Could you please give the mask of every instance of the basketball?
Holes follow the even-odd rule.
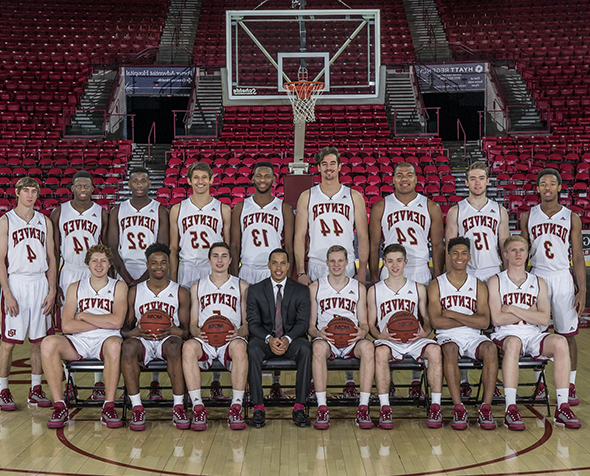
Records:
[[[160,329],[169,328],[171,325],[171,319],[169,315],[163,311],[159,310],[152,310],[148,311],[141,316],[139,323],[139,327],[144,330],[150,331],[151,334],[157,335],[161,333]]]
[[[215,315],[208,318],[202,326],[201,330],[207,337],[209,344],[215,347],[219,347],[225,344],[227,335],[234,329],[234,326],[228,318],[220,315]]]
[[[387,327],[388,331],[392,337],[400,339],[404,343],[409,341],[420,328],[419,321],[412,313],[405,311],[399,311],[390,318]]]
[[[345,317],[336,315],[329,323],[326,329],[327,332],[333,334],[332,337],[334,340],[334,345],[339,348],[343,348],[349,346],[348,342],[351,338],[351,334],[355,334],[356,330],[354,322],[350,319]]]

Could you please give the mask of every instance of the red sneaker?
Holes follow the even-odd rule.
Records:
[[[318,406],[318,410],[315,423],[314,424],[314,428],[320,430],[325,430],[329,428],[330,421],[329,416],[329,411],[327,406],[323,405],[319,407]]]
[[[68,420],[68,412],[67,408],[64,403],[58,402],[54,404],[53,412],[51,416],[47,423],[47,428],[54,429],[63,428]]]
[[[241,430],[245,429],[246,425],[242,413],[242,409],[241,405],[237,404],[233,404],[230,408],[228,416],[228,422],[230,430]]]
[[[97,382],[94,384],[94,388],[90,397],[91,400],[96,401],[104,401],[105,399],[105,392],[104,387],[105,387],[103,382]]]
[[[360,405],[357,410],[356,422],[360,429],[373,429],[374,425],[370,417],[368,405]]]
[[[5,389],[0,392],[0,411],[12,411],[17,409],[16,405],[9,389]]]
[[[568,402],[569,406],[575,406],[579,405],[579,399],[576,391],[575,384],[570,384],[569,389]]]
[[[149,400],[154,401],[159,401],[163,400],[162,390],[158,381],[152,381],[150,384],[149,396]]]
[[[46,396],[40,384],[36,386],[32,387],[29,391],[28,399],[28,403],[32,405],[36,405],[39,407],[51,407],[52,403]]]

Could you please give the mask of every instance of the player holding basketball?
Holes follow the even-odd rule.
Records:
[[[53,226],[54,239],[57,260],[61,265],[58,275],[58,282],[56,302],[59,308],[58,314],[62,311],[65,294],[71,284],[85,278],[90,277],[89,269],[85,264],[85,256],[88,249],[99,243],[107,244],[108,213],[99,205],[91,201],[91,197],[94,188],[92,175],[86,171],[79,171],[72,177],[72,185],[73,199],[59,206],[53,210],[50,216]],[[96,372],[95,377],[95,387],[91,395],[92,400],[104,400],[105,396],[102,372]],[[68,388],[64,397],[68,400],[73,398],[72,390]],[[61,317],[56,316],[57,329],[61,327]]]
[[[275,176],[273,164],[269,162],[257,162],[254,167],[252,181],[255,191],[253,195],[235,205],[232,213],[231,236],[231,244],[232,256],[240,256],[240,260],[233,260],[230,266],[231,275],[238,276],[251,285],[269,277],[268,258],[271,251],[278,248],[284,248],[288,254],[291,263],[293,259],[293,248],[294,214],[291,206],[280,199],[272,196],[272,186],[275,181]],[[269,395],[270,399],[286,398],[280,386],[280,372],[276,371],[274,376]]]
[[[380,277],[379,268],[379,255],[382,243],[383,248],[390,244],[397,243],[403,245],[406,250],[408,263],[404,270],[405,276],[409,279],[427,287],[433,276],[429,268],[430,255],[429,246],[429,237],[431,243],[434,278],[443,272],[444,263],[443,222],[441,209],[436,203],[415,191],[417,183],[416,171],[412,164],[404,162],[395,166],[393,181],[395,192],[376,203],[371,209],[370,232],[370,262],[371,280],[373,284],[387,276],[387,268],[383,267]],[[420,397],[420,372],[412,371],[412,385],[409,390],[409,397],[414,398]],[[394,394],[393,381],[390,393]]]
[[[229,429],[240,430],[246,427],[242,412],[242,408],[248,375],[248,366],[247,345],[248,327],[246,319],[246,303],[248,288],[247,282],[229,274],[229,268],[232,260],[230,247],[225,242],[213,243],[209,250],[210,276],[201,279],[191,287],[191,309],[190,330],[193,337],[184,344],[183,353],[183,365],[186,384],[193,407],[193,418],[190,426],[192,430],[207,430],[207,415],[201,395],[201,370],[208,370],[216,358],[231,372],[232,390],[232,400],[228,417]],[[234,327],[226,338],[226,343],[220,346],[210,345],[207,335],[201,329],[208,319],[221,315],[230,320]]]
[[[501,254],[502,244],[509,235],[509,219],[505,208],[494,201],[486,198],[486,189],[489,184],[488,169],[483,162],[475,162],[467,170],[465,183],[469,189],[469,196],[451,208],[447,214],[445,236],[446,242],[457,236],[465,236],[471,240],[471,259],[467,268],[467,272],[486,283],[490,277],[498,273],[502,262]],[[468,376],[469,370],[461,370],[461,393],[463,399],[469,399],[472,392]]]
[[[329,272],[325,259],[328,248],[337,243],[347,250],[348,265],[345,276],[353,277],[363,284],[366,280],[367,263],[369,256],[369,240],[366,210],[364,200],[360,193],[340,184],[339,177],[341,162],[338,150],[334,147],[325,147],[314,157],[321,176],[321,183],[302,193],[298,201],[295,225],[294,250],[299,282],[307,285],[323,276],[327,276]],[[353,372],[345,372],[346,378],[345,397],[357,398]],[[354,235],[356,229],[358,243],[359,269],[355,270]],[[305,246],[307,233],[309,233],[308,269],[305,273]]]
[[[62,360],[71,361],[85,359],[98,359],[104,362],[105,401],[101,415],[101,422],[110,428],[117,428],[123,425],[115,409],[114,401],[120,374],[121,340],[120,330],[124,323],[127,307],[127,284],[108,277],[108,272],[112,262],[112,251],[102,243],[90,247],[85,255],[85,262],[90,272],[90,277],[83,278],[68,287],[62,317],[62,329],[65,335],[54,335],[46,337],[41,345],[45,375],[55,402],[53,412],[47,424],[48,428],[63,428],[68,419],[67,402],[61,398]]]
[[[0,347],[0,410],[7,411],[16,410],[16,405],[12,397],[8,384],[14,346],[23,343],[27,333],[31,344],[31,387],[28,398],[28,403],[45,407],[51,406],[41,387],[42,373],[41,342],[46,335],[53,333],[50,314],[54,304],[56,293],[56,261],[54,251],[52,223],[45,216],[33,209],[39,194],[40,186],[32,177],[22,177],[15,185],[17,206],[0,218],[0,285],[2,289],[2,343]]]
[[[432,391],[431,396],[432,400],[428,415],[427,428],[442,428],[441,398],[443,373],[441,347],[433,340],[427,338],[432,331],[427,311],[427,291],[424,285],[410,280],[404,276],[404,270],[407,260],[405,248],[399,244],[390,244],[383,250],[383,260],[388,272],[388,277],[369,288],[367,299],[368,305],[368,320],[371,334],[375,339],[375,379],[381,408],[379,420],[379,428],[390,429],[394,428],[390,403],[390,362],[402,360],[406,356],[410,356],[419,362],[428,361],[428,382]],[[400,311],[407,311],[413,314],[415,318],[421,322],[419,330],[408,342],[404,343],[390,334],[387,328],[390,318]]]
[[[348,262],[348,252],[342,245],[332,245],[326,253],[326,261],[329,271],[328,276],[321,277],[309,286],[311,305],[310,323],[308,333],[313,339],[312,350],[313,354],[312,369],[318,406],[318,411],[314,427],[318,429],[329,429],[329,413],[326,394],[327,378],[327,360],[356,358],[360,359],[360,399],[356,417],[356,422],[360,429],[369,429],[374,427],[369,414],[369,400],[374,374],[374,347],[365,337],[370,332],[367,321],[366,290],[365,285],[345,275]],[[351,334],[347,347],[339,348],[334,343],[333,335],[326,330],[332,319],[342,316],[349,319],[355,324],[355,332]]]
[[[178,284],[168,279],[170,256],[170,250],[167,245],[155,242],[145,250],[149,279],[141,282],[129,291],[127,317],[122,333],[125,339],[121,351],[122,363],[121,368],[133,410],[130,422],[130,430],[141,431],[146,429],[146,418],[139,391],[140,366],[146,366],[154,359],[167,360],[167,370],[170,377],[173,394],[173,422],[177,429],[189,429],[190,423],[184,407],[184,384],[182,364],[182,347],[184,339],[188,338],[189,326],[190,298],[188,291]],[[152,310],[163,310],[171,319],[170,327],[160,329],[158,335],[142,329],[139,324],[142,316]]]
[[[114,206],[109,216],[108,241],[113,252],[113,262],[120,276],[130,287],[148,279],[145,251],[148,246],[156,242],[169,245],[169,214],[167,208],[155,200],[150,199],[148,194],[151,183],[148,170],[142,167],[136,167],[130,170],[128,184],[132,198]],[[150,387],[150,400],[162,400],[162,395],[159,383],[159,372],[152,372],[152,381]]]
[[[230,207],[210,196],[210,187],[213,181],[213,174],[209,164],[202,162],[194,162],[189,168],[187,174],[187,182],[192,188],[192,196],[173,206],[170,213],[170,275],[172,279],[189,290],[193,283],[204,277],[210,276],[211,271],[208,260],[208,251],[213,243],[224,241],[229,244],[230,236],[231,214]]]
[[[530,262],[532,266],[531,273],[544,279],[547,285],[555,332],[566,337],[569,347],[571,364],[569,392],[569,405],[574,406],[579,404],[575,386],[577,363],[577,346],[575,337],[578,332],[579,318],[584,311],[586,300],[586,270],[582,244],[581,223],[579,216],[558,203],[562,180],[560,175],[555,169],[544,169],[537,175],[537,189],[541,197],[541,204],[534,207],[522,216],[520,226],[522,235],[530,244]],[[575,279],[571,276],[569,255],[570,247]]]
[[[489,299],[491,318],[496,330],[491,337],[496,344],[504,350],[502,365],[506,403],[504,425],[511,430],[525,430],[525,425],[516,404],[516,396],[519,372],[518,362],[521,355],[529,355],[536,360],[554,359],[554,378],[557,396],[557,407],[554,419],[556,425],[568,428],[580,428],[581,424],[576,418],[568,403],[570,362],[569,350],[566,338],[561,335],[546,333],[541,330],[549,325],[550,307],[545,280],[525,271],[528,254],[528,243],[522,236],[514,235],[506,239],[503,246],[504,261],[508,263],[507,270],[489,279]]]
[[[444,363],[444,373],[454,406],[453,429],[462,430],[467,429],[467,413],[461,399],[458,357],[464,357],[483,360],[482,380],[484,387],[483,403],[478,411],[478,425],[483,429],[496,429],[496,424],[491,413],[491,403],[493,398],[498,369],[497,348],[490,339],[480,334],[481,330],[488,328],[490,320],[488,302],[488,293],[486,285],[472,275],[467,274],[466,270],[470,257],[470,239],[463,237],[457,237],[450,240],[447,245],[450,269],[430,284],[428,290],[428,311],[432,326],[437,331],[436,340],[443,349]]]

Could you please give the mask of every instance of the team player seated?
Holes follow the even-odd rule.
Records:
[[[242,430],[246,427],[242,412],[242,408],[248,373],[247,343],[248,327],[246,320],[246,302],[248,286],[245,281],[229,274],[229,267],[232,260],[230,248],[225,242],[213,243],[208,253],[211,274],[194,283],[190,291],[192,304],[191,308],[190,331],[193,338],[186,342],[183,349],[183,366],[186,384],[193,408],[192,430],[200,431],[207,429],[207,415],[201,395],[201,370],[208,370],[216,358],[231,372],[232,392],[232,400],[228,417],[229,428],[233,430]],[[230,320],[234,327],[226,337],[224,345],[213,346],[202,329],[208,319],[221,315]]]
[[[427,307],[427,291],[423,285],[404,277],[404,269],[407,263],[406,250],[401,244],[390,244],[383,250],[383,261],[389,276],[369,289],[367,298],[368,306],[368,320],[371,334],[375,339],[375,380],[381,407],[379,421],[379,428],[390,429],[394,427],[390,405],[390,362],[403,360],[406,355],[420,362],[426,361],[428,366],[428,381],[432,391],[432,401],[428,415],[427,428],[442,428],[442,415],[440,406],[442,390],[442,356],[440,347],[434,340],[426,338],[432,332]],[[420,329],[410,340],[405,343],[389,334],[387,326],[390,318],[400,311],[409,311],[420,323]]]
[[[314,427],[321,430],[329,428],[329,413],[326,394],[327,380],[327,360],[356,358],[360,359],[360,398],[356,421],[360,429],[369,429],[374,427],[369,414],[369,400],[374,374],[374,349],[372,343],[365,338],[369,331],[367,320],[366,287],[358,281],[346,276],[348,257],[347,250],[339,245],[333,245],[327,250],[326,259],[329,273],[311,284],[309,288],[311,304],[310,324],[308,333],[313,339],[312,349],[313,353],[312,368],[318,407],[318,412]],[[349,319],[355,324],[355,330],[346,347],[340,348],[335,345],[333,335],[326,330],[332,319],[342,316]]]
[[[473,276],[468,274],[466,270],[470,257],[470,239],[463,237],[454,237],[447,243],[449,270],[431,282],[428,289],[428,311],[432,326],[437,332],[436,338],[443,351],[444,373],[454,406],[453,429],[462,430],[467,429],[467,411],[461,402],[460,373],[458,365],[458,357],[464,357],[483,360],[482,378],[484,389],[483,402],[478,413],[478,425],[483,429],[489,430],[497,428],[491,410],[498,370],[497,349],[491,340],[480,333],[489,326],[490,320],[487,288],[485,284]]]
[[[529,355],[536,360],[554,359],[554,378],[557,395],[557,408],[554,419],[555,425],[575,429],[581,427],[581,423],[577,420],[568,403],[570,366],[569,348],[566,337],[541,331],[548,326],[550,315],[550,307],[547,286],[544,280],[525,271],[528,255],[528,243],[522,236],[514,235],[505,240],[503,247],[504,262],[508,263],[507,270],[489,279],[489,302],[492,322],[496,330],[491,336],[494,341],[503,351],[502,367],[506,405],[504,424],[509,430],[525,430],[525,425],[516,404],[516,396],[519,373],[518,361],[521,355]]]
[[[122,341],[120,331],[125,319],[127,295],[127,284],[108,277],[108,272],[112,262],[111,250],[102,243],[89,248],[84,260],[90,271],[90,277],[73,283],[68,287],[62,316],[62,329],[65,335],[54,335],[46,337],[41,344],[43,366],[48,384],[55,402],[53,412],[47,424],[48,428],[63,428],[68,418],[67,404],[62,398],[62,360],[71,361],[85,359],[96,359],[104,361],[105,400],[101,416],[101,422],[111,428],[117,428],[123,425],[115,409],[114,400],[120,374],[120,362]]]
[[[122,346],[122,372],[133,410],[129,426],[132,431],[141,431],[146,429],[146,418],[139,391],[140,365],[146,367],[153,359],[162,359],[167,361],[167,370],[170,377],[173,394],[173,422],[178,429],[189,429],[190,423],[184,407],[184,383],[182,365],[182,343],[188,336],[190,299],[189,292],[178,284],[168,279],[170,250],[167,245],[156,242],[149,246],[145,253],[147,261],[148,280],[142,282],[129,291],[127,318],[122,333],[125,340]],[[164,311],[171,319],[171,326],[158,329],[155,334],[138,326],[143,314],[155,310]]]

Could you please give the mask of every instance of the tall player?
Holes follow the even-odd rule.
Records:
[[[52,415],[46,425],[50,428],[62,428],[68,419],[67,401],[61,400],[62,360],[98,359],[104,361],[105,391],[106,396],[101,415],[101,422],[110,428],[117,428],[123,425],[115,409],[114,401],[120,374],[121,338],[120,330],[125,320],[127,305],[127,284],[108,277],[108,272],[112,262],[111,250],[103,244],[91,246],[86,253],[85,260],[90,272],[90,276],[70,285],[67,289],[63,315],[62,327],[65,335],[51,335],[42,341],[43,363],[47,380],[55,403]]]
[[[86,171],[79,171],[72,177],[72,185],[73,199],[59,206],[53,210],[50,216],[53,226],[57,260],[61,265],[58,276],[57,305],[62,309],[64,296],[70,285],[82,279],[91,277],[89,269],[85,264],[86,252],[90,247],[100,243],[107,244],[107,237],[108,213],[90,199],[94,189],[92,174]],[[102,372],[96,372],[95,377],[95,383],[91,399],[96,400],[104,400],[105,396]],[[65,392],[70,394],[65,396],[67,401],[71,397],[71,388]],[[57,327],[61,328],[61,318],[57,318]]]
[[[312,351],[312,369],[318,406],[318,412],[314,427],[321,430],[329,428],[329,414],[326,395],[327,377],[327,360],[356,358],[360,359],[359,377],[360,381],[360,398],[356,418],[356,422],[361,429],[370,429],[374,426],[371,420],[368,407],[374,372],[374,349],[372,343],[365,338],[368,334],[366,290],[365,285],[345,275],[348,262],[348,251],[340,245],[333,245],[327,251],[326,258],[329,274],[312,283],[309,288],[311,304],[309,335],[313,338]],[[355,332],[344,349],[336,347],[330,333],[325,330],[332,319],[338,316],[346,317],[355,323]]]
[[[520,225],[522,236],[531,243],[530,252],[531,273],[544,279],[547,285],[555,332],[566,337],[568,342],[571,362],[569,393],[569,405],[574,406],[579,404],[575,386],[577,363],[577,346],[575,336],[578,332],[579,318],[584,310],[586,301],[586,270],[582,244],[581,221],[578,215],[558,203],[562,180],[560,175],[555,169],[544,169],[537,175],[537,189],[541,197],[541,203],[522,216]],[[571,276],[569,255],[570,246],[575,279]]]
[[[210,276],[201,279],[191,287],[191,310],[190,329],[192,337],[183,346],[183,366],[186,384],[193,408],[192,430],[201,431],[207,429],[207,415],[201,395],[201,370],[208,370],[216,358],[231,372],[232,392],[232,400],[228,417],[229,429],[240,430],[246,427],[242,412],[242,408],[248,375],[248,364],[247,345],[248,327],[246,319],[246,308],[248,284],[244,281],[229,274],[229,267],[232,260],[230,248],[225,242],[213,243],[209,250],[209,261],[212,271]],[[217,315],[221,315],[229,319],[234,326],[234,330],[227,336],[225,344],[218,347],[211,345],[201,329],[208,319]]]
[[[151,184],[148,170],[142,167],[134,167],[129,173],[128,184],[132,198],[114,206],[109,216],[108,241],[113,253],[113,262],[120,276],[130,287],[148,279],[145,251],[150,244],[157,242],[169,245],[169,214],[167,208],[155,200],[149,199],[149,188]],[[152,372],[152,381],[150,387],[150,400],[162,400],[162,395],[159,383],[160,372]]]
[[[576,418],[568,403],[570,362],[569,351],[566,338],[560,335],[546,333],[541,330],[549,324],[550,308],[546,285],[543,279],[527,273],[525,269],[528,253],[528,243],[522,236],[514,235],[505,240],[503,248],[504,261],[508,263],[505,271],[489,279],[489,299],[491,318],[496,330],[491,337],[504,351],[502,364],[506,405],[504,424],[509,430],[524,430],[525,426],[516,404],[516,397],[519,369],[518,362],[521,355],[529,355],[536,360],[554,359],[554,378],[557,396],[557,408],[554,419],[556,425],[568,428],[580,428],[581,424]]]
[[[436,340],[443,349],[444,363],[444,373],[454,406],[453,429],[462,430],[467,429],[467,412],[461,400],[459,367],[457,363],[459,356],[483,360],[482,380],[484,387],[483,402],[478,413],[478,423],[481,428],[488,430],[496,428],[491,409],[498,369],[497,348],[490,339],[480,334],[482,329],[487,329],[490,322],[487,286],[472,275],[467,274],[466,270],[470,257],[470,240],[463,237],[455,237],[447,244],[450,269],[430,284],[428,290],[428,311],[432,326],[437,330]]]
[[[372,286],[368,292],[368,320],[371,333],[375,339],[375,379],[381,408],[378,428],[393,429],[393,424],[390,403],[390,362],[403,360],[407,354],[419,362],[428,361],[428,381],[432,391],[431,396],[432,400],[428,415],[427,428],[442,428],[441,396],[442,392],[442,356],[440,347],[434,340],[426,338],[432,333],[427,307],[427,292],[424,286],[405,277],[404,270],[407,260],[405,248],[397,243],[386,246],[383,252],[383,261],[388,271],[388,277]],[[388,333],[387,326],[390,318],[400,311],[409,311],[421,322],[419,332],[405,344]]]
[[[167,369],[171,382],[173,394],[173,422],[177,429],[189,429],[190,423],[184,407],[184,383],[182,365],[182,347],[184,339],[188,338],[189,326],[190,298],[188,291],[168,278],[170,250],[167,245],[155,242],[145,250],[149,279],[141,282],[129,291],[127,317],[122,333],[125,340],[122,347],[121,357],[122,363],[121,368],[133,410],[130,422],[130,430],[141,431],[146,429],[144,408],[142,404],[139,389],[140,365],[145,366],[155,359],[167,360]],[[149,331],[141,329],[138,324],[142,316],[147,312],[155,309],[164,311],[170,316],[172,323],[170,327],[160,330],[161,334],[153,334]]]
[[[406,250],[408,263],[405,267],[404,274],[408,279],[427,286],[433,277],[429,267],[430,256],[429,245],[429,237],[431,245],[434,277],[439,276],[443,271],[444,264],[443,221],[441,209],[436,203],[415,191],[417,183],[416,171],[412,164],[404,162],[397,165],[394,171],[393,183],[395,192],[376,203],[371,209],[370,232],[370,262],[371,280],[373,284],[379,281],[379,257],[380,249],[394,243],[401,244]],[[420,372],[412,371],[412,387],[410,387],[409,396],[415,398],[420,396]],[[387,277],[387,267],[381,269],[381,278]],[[391,394],[395,393],[392,387]]]
[[[334,147],[325,147],[314,157],[321,176],[321,183],[302,193],[298,201],[295,225],[294,250],[299,282],[306,285],[329,274],[325,259],[327,250],[334,244],[339,244],[348,251],[348,265],[346,271],[346,276],[355,278],[364,285],[366,281],[367,266],[369,255],[369,239],[367,217],[364,200],[360,193],[340,184],[339,177],[341,162],[338,150]],[[354,381],[354,372],[346,371],[346,385],[343,395],[353,398],[357,397]],[[356,229],[358,247],[359,269],[355,270],[354,233]],[[306,236],[309,232],[308,269],[305,273],[305,252]]]
[[[270,276],[270,271],[268,267],[268,257],[271,251],[278,248],[283,248],[288,252],[290,262],[293,262],[293,248],[294,214],[291,206],[280,199],[272,196],[272,186],[275,180],[274,166],[269,162],[257,162],[254,167],[252,181],[255,191],[253,195],[235,205],[232,213],[231,236],[231,244],[232,256],[240,256],[240,260],[232,260],[230,271],[232,275],[238,276],[250,285],[262,281]],[[271,399],[286,398],[280,386],[280,371],[275,371],[269,395]],[[212,386],[218,383],[214,379]]]
[[[2,343],[0,347],[0,410],[7,411],[16,410],[16,405],[9,390],[8,383],[14,346],[23,343],[27,333],[31,344],[31,387],[27,402],[43,407],[51,406],[41,387],[42,373],[41,342],[46,335],[53,333],[50,314],[54,304],[56,293],[56,261],[54,251],[52,223],[45,216],[34,210],[34,205],[39,195],[40,186],[32,177],[22,177],[15,185],[17,206],[0,218],[0,285],[2,289]]]
[[[475,162],[467,170],[465,183],[469,189],[469,196],[453,207],[447,213],[445,236],[446,242],[457,236],[463,236],[469,238],[471,242],[471,259],[467,268],[467,272],[486,283],[490,277],[498,273],[502,262],[501,252],[502,246],[509,234],[509,219],[505,208],[494,201],[486,198],[486,189],[489,184],[488,169],[483,162]],[[463,400],[471,397],[471,386],[469,385],[468,370],[461,370],[461,391]]]
[[[208,251],[213,243],[224,241],[229,244],[230,236],[231,214],[230,207],[210,196],[210,187],[213,181],[213,174],[209,165],[203,162],[195,162],[189,168],[187,174],[187,182],[192,188],[192,196],[173,206],[170,213],[170,273],[171,279],[188,289],[198,280],[209,275],[211,271],[208,259]]]

